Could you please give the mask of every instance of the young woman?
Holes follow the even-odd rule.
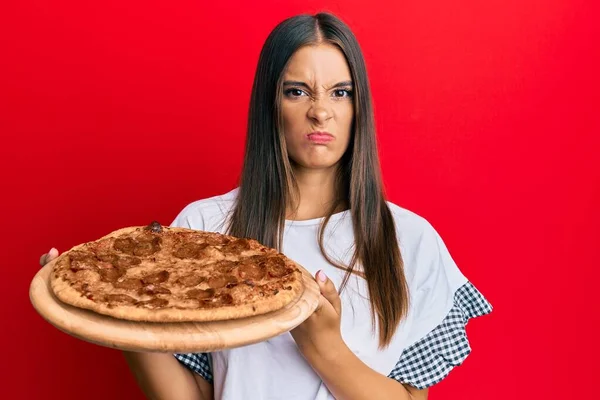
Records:
[[[315,313],[293,331],[257,344],[208,354],[179,354],[125,353],[131,369],[148,398],[173,399],[379,399],[426,399],[428,388],[446,377],[452,368],[462,363],[471,350],[464,330],[468,319],[491,312],[491,306],[458,269],[438,233],[424,218],[385,200],[380,173],[369,84],[361,49],[349,28],[332,14],[288,18],[273,30],[262,49],[252,92],[244,164],[239,187],[222,195],[193,202],[181,211],[171,225],[255,238],[264,244],[275,247],[313,273],[322,291],[321,302]],[[55,249],[41,259],[42,264],[58,255]]]

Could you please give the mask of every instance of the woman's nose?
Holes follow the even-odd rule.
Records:
[[[321,122],[328,120],[331,116],[331,109],[327,106],[326,101],[320,100],[314,100],[308,114],[310,118],[317,120]]]

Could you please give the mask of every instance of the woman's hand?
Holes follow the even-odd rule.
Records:
[[[345,343],[341,335],[341,301],[335,287],[322,271],[318,271],[316,280],[321,290],[320,303],[316,310],[307,320],[291,331],[292,335],[304,357],[325,384],[332,396],[338,399],[389,399],[408,400],[427,399],[427,389],[419,390],[406,386],[374,370],[357,357]]]
[[[56,258],[59,254],[57,249],[53,248],[49,251],[49,252],[42,255],[39,262],[42,267],[46,265],[49,262]]]
[[[316,275],[316,280],[320,288],[321,293],[319,305],[315,311],[310,317],[297,327],[290,332],[296,342],[297,346],[309,363],[317,358],[322,357],[326,358],[335,357],[336,353],[344,346],[340,328],[341,316],[341,301],[334,285],[327,277],[323,271],[319,271]]]

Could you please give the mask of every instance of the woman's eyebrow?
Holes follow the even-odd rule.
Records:
[[[345,87],[349,86],[351,87],[353,86],[353,82],[350,80],[346,81],[343,81],[336,84],[331,88]]]
[[[311,88],[307,83],[300,81],[284,81],[283,85],[286,86],[298,86],[303,87],[310,90]],[[353,82],[350,80],[346,81],[339,82],[332,86],[331,88],[337,88],[342,87],[353,86]]]

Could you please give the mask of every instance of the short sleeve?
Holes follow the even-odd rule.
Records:
[[[213,383],[213,376],[212,371],[210,353],[177,353],[173,355],[181,364],[187,368],[203,377],[208,383]]]
[[[194,203],[191,203],[178,213],[178,214],[173,221],[170,226],[173,227],[187,228],[189,229],[204,230],[206,224],[203,216],[198,207],[196,207]]]
[[[181,364],[193,372],[198,374],[210,383],[213,383],[213,377],[211,363],[211,357],[209,353],[177,353],[173,355]],[[198,226],[202,224],[202,219],[196,217],[193,225],[190,221],[189,216],[189,208],[187,207],[179,213],[171,224],[171,227],[179,227],[191,229],[202,229],[204,226]]]
[[[410,385],[418,389],[424,389],[432,386],[447,377],[453,368],[462,364],[472,351],[466,333],[466,324],[473,318],[485,315],[492,311],[492,306],[467,278],[461,272],[451,256],[444,242],[431,225],[427,224],[427,228],[423,233],[414,250],[411,262],[415,263],[416,268],[414,281],[411,288],[411,302],[409,314],[410,324],[406,345],[397,363],[388,376],[402,383]]]

